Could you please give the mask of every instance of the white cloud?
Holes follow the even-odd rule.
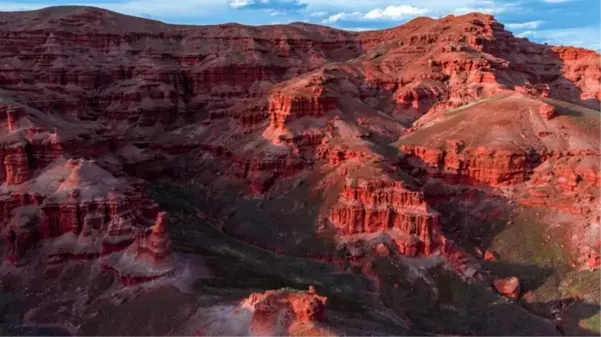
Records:
[[[301,0],[301,2],[308,5],[307,9],[313,12],[342,13],[340,12],[348,13],[357,12],[367,13],[372,10],[377,9],[383,10],[389,6],[399,7],[402,6],[409,6],[428,9],[428,15],[434,13],[442,15],[451,14],[455,9],[473,7],[471,8],[483,7],[485,8],[499,6],[506,2],[515,2],[524,0],[455,0],[451,1],[433,0],[355,0],[351,1],[331,0]]]
[[[335,23],[342,20],[369,21],[381,20],[385,21],[399,20],[422,15],[430,11],[428,9],[415,7],[406,5],[394,6],[390,5],[383,9],[379,8],[373,9],[365,13],[359,12],[341,12],[330,16],[322,21],[324,23]]]
[[[231,8],[238,9],[244,8],[261,9],[268,9],[293,10],[300,10],[305,8],[308,6],[299,0],[226,0],[221,0],[228,2]]]
[[[524,38],[525,37],[530,37],[536,34],[536,31],[531,30],[527,30],[527,31],[522,32],[516,35],[518,37]]]
[[[362,13],[361,12],[357,12],[349,13],[342,12],[330,16],[322,21],[322,22],[327,23],[333,23],[337,22],[341,20],[357,20],[361,18],[362,17]]]
[[[520,23],[513,23],[505,24],[505,27],[512,30],[525,30],[523,29],[529,30],[538,28],[538,27],[544,23],[544,21],[540,20],[536,20],[538,21],[532,21]]]
[[[573,0],[541,0],[542,2],[554,4],[560,3],[564,3],[572,1]]]
[[[287,14],[287,12],[286,11],[282,11],[273,9],[267,9],[266,12],[271,16],[282,16]]]
[[[318,11],[320,12],[314,12],[309,15],[311,17],[323,17],[327,15],[329,13],[322,11]]]
[[[513,3],[498,3],[492,0],[484,0],[473,3],[477,6],[472,6],[456,7],[452,12],[457,15],[462,15],[470,13],[476,12],[493,15],[515,11],[521,10],[520,3],[515,2]]]
[[[403,5],[397,6],[389,5],[383,10],[379,8],[371,10],[364,15],[364,19],[377,20],[385,19],[392,20],[397,20],[408,17],[413,16],[423,15],[429,11],[428,9],[415,7],[408,5]]]
[[[255,4],[255,0],[230,0],[229,3],[230,7],[235,8],[240,8],[248,6]]]
[[[463,7],[455,9],[454,14],[459,15],[463,15],[476,12],[486,14],[494,15],[503,13],[508,11],[508,8],[502,7],[488,7],[490,8],[482,7]]]

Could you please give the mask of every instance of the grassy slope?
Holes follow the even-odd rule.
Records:
[[[558,295],[557,290],[560,275],[567,273],[570,269],[570,263],[568,255],[559,244],[562,240],[561,232],[551,233],[544,230],[543,224],[539,223],[538,219],[543,213],[544,209],[531,209],[521,208],[504,230],[495,237],[492,243],[492,249],[501,254],[502,262],[488,264],[488,267],[500,276],[508,276],[512,273],[518,272],[524,287],[524,291],[533,291],[536,300],[548,300]],[[531,266],[534,268],[523,268],[520,272],[515,265]],[[547,240],[545,236],[549,236],[551,240]]]

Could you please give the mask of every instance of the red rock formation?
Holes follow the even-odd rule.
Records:
[[[254,335],[276,336],[279,335],[295,335],[300,332],[319,332],[319,335],[331,335],[326,329],[320,328],[320,323],[324,322],[325,316],[325,306],[328,298],[317,295],[312,288],[307,292],[288,290],[282,290],[275,291],[271,290],[262,294],[254,293],[240,303],[237,311],[248,310],[252,311],[252,317],[250,325],[250,333]]]
[[[9,221],[3,232],[6,245],[5,261],[15,264],[28,263],[23,259],[28,251],[35,250],[38,243],[44,245],[40,257],[50,263],[58,263],[71,259],[95,259],[101,257],[102,264],[118,271],[125,282],[130,282],[126,276],[131,274],[137,281],[168,275],[174,270],[171,259],[170,242],[165,231],[165,213],[158,213],[157,224],[149,234],[145,234],[144,223],[139,221],[147,215],[156,216],[156,206],[148,205],[148,200],[136,190],[127,184],[126,180],[115,178],[90,160],[58,160],[33,180],[20,187],[30,193],[24,193],[10,189],[10,185],[1,191],[5,198],[0,201],[2,221]],[[136,263],[133,271],[122,266],[123,262],[116,257],[125,254],[134,255]]]
[[[9,185],[19,185],[27,181],[31,177],[30,168],[26,146],[19,146],[11,149],[8,149],[8,153],[4,157],[5,175],[6,183]]]
[[[496,253],[492,251],[487,250],[484,254],[483,259],[488,262],[493,262],[499,259]]]
[[[377,245],[375,251],[376,255],[380,256],[381,257],[387,257],[390,255],[390,251],[387,246],[382,243],[381,243]]]
[[[580,48],[568,47],[553,47],[552,52],[562,63],[562,75],[569,81],[575,84],[577,91],[565,84],[556,86],[554,89],[563,95],[574,100],[581,100],[590,102],[589,106],[594,109],[598,108],[599,102],[601,99],[601,89],[597,84],[601,79],[601,66],[598,61],[600,56],[593,51]]]
[[[439,215],[428,207],[423,198],[423,193],[409,190],[407,186],[400,181],[371,179],[367,180],[359,179],[347,179],[337,202],[331,209],[329,215],[330,222],[339,229],[340,235],[351,235],[392,231],[399,233],[398,237],[399,253],[414,256],[417,252],[429,255],[438,244],[440,232]]]
[[[307,117],[321,117],[327,112],[336,109],[336,102],[334,98],[328,97],[322,95],[322,89],[318,89],[318,91],[313,93],[314,96],[306,97],[294,97],[281,93],[275,93],[270,98],[269,104],[270,126],[274,128],[282,128],[286,123],[298,118]]]
[[[143,239],[138,242],[137,254],[143,258],[150,260],[153,265],[158,265],[166,263],[166,260],[171,259],[171,242],[168,236],[167,220],[165,212],[160,212],[157,216],[156,222],[152,228],[150,233],[143,237]]]
[[[540,110],[541,118],[542,116],[545,120],[549,120],[556,116],[556,114],[555,107],[551,105],[546,104],[542,104],[544,105],[541,105]]]
[[[552,48],[555,55],[563,61],[573,61],[585,59],[590,59],[597,54],[593,51],[582,48],[578,48],[572,47],[566,46],[568,47],[556,47]]]
[[[102,266],[118,275],[122,282],[126,284],[132,284],[151,280],[172,275],[174,271],[174,263],[172,258],[171,243],[167,229],[167,217],[165,212],[161,212],[157,214],[156,222],[153,227],[147,230],[141,230],[134,228],[135,239],[123,250],[104,250],[100,260]],[[118,233],[129,238],[130,231]],[[108,233],[117,236],[116,232]]]
[[[592,271],[597,270],[601,268],[601,256],[598,250],[591,247],[585,246],[580,248],[578,261],[582,266],[581,268],[584,270],[588,270]]]
[[[595,197],[601,184],[600,176],[598,167],[600,158],[598,153],[587,151],[567,151],[563,152],[550,154],[547,160],[535,169],[522,196],[517,200],[524,205],[538,207],[548,207],[576,214],[586,215],[598,209],[598,202]]]
[[[511,277],[509,278],[501,279],[497,279],[493,281],[494,288],[502,295],[509,298],[516,299],[520,296],[520,280],[516,277]]]
[[[449,151],[438,149],[431,149],[418,146],[402,145],[401,150],[409,156],[416,158],[424,163],[426,167],[431,168],[431,173],[435,176],[440,176],[450,183],[459,184],[486,184],[492,186],[498,186],[502,184],[513,184],[526,181],[529,174],[537,164],[536,157],[529,153],[517,153],[513,151],[497,149],[489,149],[481,147],[460,152],[453,149]]]
[[[247,185],[249,194],[254,195],[262,195],[269,190],[277,178],[294,176],[306,168],[306,162],[301,158],[296,155],[290,154],[282,154],[260,153],[247,158],[244,154],[235,153],[222,147],[202,146],[200,151],[208,153],[218,159],[223,160],[228,163],[224,167],[223,173],[232,178],[242,179]]]

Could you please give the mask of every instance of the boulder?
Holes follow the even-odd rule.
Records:
[[[496,291],[501,295],[512,299],[516,299],[519,297],[521,289],[519,279],[516,277],[510,277],[508,278],[496,279],[493,281],[493,285]]]

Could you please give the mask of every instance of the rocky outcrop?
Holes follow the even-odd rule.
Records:
[[[497,261],[498,259],[498,254],[493,251],[486,250],[483,256],[484,261],[491,262]]]
[[[29,160],[25,144],[19,144],[14,147],[5,150],[4,159],[4,167],[6,183],[9,185],[19,185],[27,181],[31,176]]]
[[[97,158],[120,150],[125,145],[124,137],[118,134],[110,128],[98,123],[87,123],[75,124],[61,118],[47,115],[43,112],[14,102],[0,104],[0,112],[7,111],[7,125],[6,134],[0,138],[0,163],[3,167],[0,177],[9,185],[21,185],[33,177],[33,172],[43,169],[59,157],[88,157]]]
[[[429,255],[437,246],[440,239],[440,221],[438,213],[429,208],[423,197],[423,193],[412,191],[406,185],[399,181],[371,179],[347,179],[342,191],[336,203],[330,210],[328,219],[339,230],[339,234],[343,236],[373,233],[388,232],[394,233],[395,241],[401,254],[414,256],[419,253]]]
[[[414,87],[410,86],[405,86],[396,92],[396,105],[393,111],[393,115],[397,116],[408,122],[413,122],[418,119],[429,111],[441,100],[440,98],[445,94],[443,89],[437,87],[419,86]]]
[[[493,281],[493,285],[497,292],[502,295],[509,298],[513,299],[517,299],[519,297],[521,289],[520,286],[520,280],[516,277],[509,277],[511,278],[497,279]]]
[[[177,119],[185,116],[186,111],[186,107],[184,103],[173,86],[159,81],[154,82],[145,80],[127,83],[120,83],[110,87],[100,92],[94,97],[93,102],[96,108],[103,112],[103,116],[112,121],[127,121],[135,123],[143,127],[152,126],[158,123],[166,125],[174,123]]]
[[[168,224],[167,217],[165,212],[159,212],[157,216],[155,223],[151,228],[137,228],[133,231],[134,237],[132,243],[130,239],[129,231],[125,228],[113,228],[112,236],[121,235],[125,236],[127,241],[131,242],[125,249],[121,250],[103,248],[103,254],[100,258],[100,262],[103,268],[116,274],[124,284],[131,284],[149,281],[159,278],[173,275],[174,269],[175,268],[171,249],[171,242],[168,232]],[[111,239],[111,246],[116,248],[115,241]]]
[[[598,209],[597,191],[601,185],[601,176],[599,172],[599,154],[594,151],[567,151],[559,153],[554,153],[548,156],[546,161],[535,169],[527,185],[526,189],[518,200],[523,205],[538,207],[549,207],[575,214],[586,215]]]
[[[540,163],[540,156],[533,152],[518,152],[507,150],[479,147],[475,149],[461,150],[462,144],[455,144],[455,146],[450,146],[450,150],[434,149],[420,146],[404,145],[400,148],[410,159],[417,159],[416,166],[427,168],[431,175],[442,178],[453,184],[484,184],[492,186],[498,186],[504,184],[513,184],[526,181],[533,170]]]
[[[114,254],[120,254],[125,251],[128,256],[133,256],[136,263],[147,265],[136,269],[135,278],[166,275],[172,270],[169,239],[167,235],[165,213],[159,213],[157,205],[145,196],[139,183],[126,178],[116,178],[90,160],[67,160],[59,159],[38,176],[17,187],[6,185],[1,190],[0,205],[2,220],[6,225],[3,230],[6,246],[5,261],[18,265],[31,263],[40,258],[43,263],[56,264],[75,259],[107,259],[106,265],[115,259]],[[157,216],[157,223],[150,232],[146,232],[148,218]],[[120,269],[119,263],[114,262],[113,269]],[[128,273],[124,273],[123,278],[126,283]]]
[[[581,270],[595,271],[601,268],[601,255],[599,249],[595,249],[588,246],[584,246],[579,249],[579,253],[578,262],[581,266]]]
[[[312,95],[307,97],[303,96],[293,96],[283,93],[275,93],[271,95],[269,103],[270,127],[277,129],[283,128],[285,124],[297,119],[304,117],[321,117],[329,111],[336,109],[336,102],[335,98],[323,95],[323,89],[318,89],[312,93]]]
[[[21,261],[20,258],[25,255],[30,248],[32,248],[39,239],[39,235],[36,230],[37,223],[39,219],[39,212],[33,207],[24,206],[15,209],[13,213],[13,217],[10,222],[5,225],[2,231],[3,237],[3,243],[5,248],[3,257],[5,261],[15,265],[19,265]]]
[[[242,301],[234,314],[237,314],[247,310],[252,312],[252,318],[250,324],[249,331],[252,335],[271,336],[280,336],[284,335],[293,336],[299,333],[308,334],[333,335],[320,325],[325,321],[325,306],[327,302],[327,298],[317,295],[312,287],[306,292],[285,289],[268,291],[262,294],[258,293],[254,293]]]
[[[601,80],[601,66],[599,63],[599,54],[592,51],[580,48],[568,47],[552,47],[552,54],[560,60],[562,65],[561,69],[563,78],[572,83],[561,83],[555,86],[554,90],[566,97],[570,98],[574,101],[584,101],[590,107],[594,109],[598,108],[601,97],[601,88],[597,85]]]
[[[144,260],[148,263],[156,267],[163,265],[170,265],[171,255],[171,242],[168,233],[168,222],[166,212],[161,212],[157,214],[157,218],[155,223],[148,232],[141,236],[138,236],[136,242],[130,249],[136,253],[138,259]]]
[[[542,104],[539,110],[541,117],[546,120],[550,120],[556,116],[556,110],[554,106],[547,104]]]
[[[321,160],[326,163],[331,167],[335,167],[346,161],[355,160],[367,160],[370,156],[370,154],[362,149],[354,149],[345,144],[336,145],[336,144],[323,143],[315,149],[315,153],[314,157],[319,160]]]
[[[557,57],[563,61],[570,62],[586,59],[587,60],[593,58],[596,54],[594,51],[582,48],[573,47],[565,46],[552,47],[553,52]]]

